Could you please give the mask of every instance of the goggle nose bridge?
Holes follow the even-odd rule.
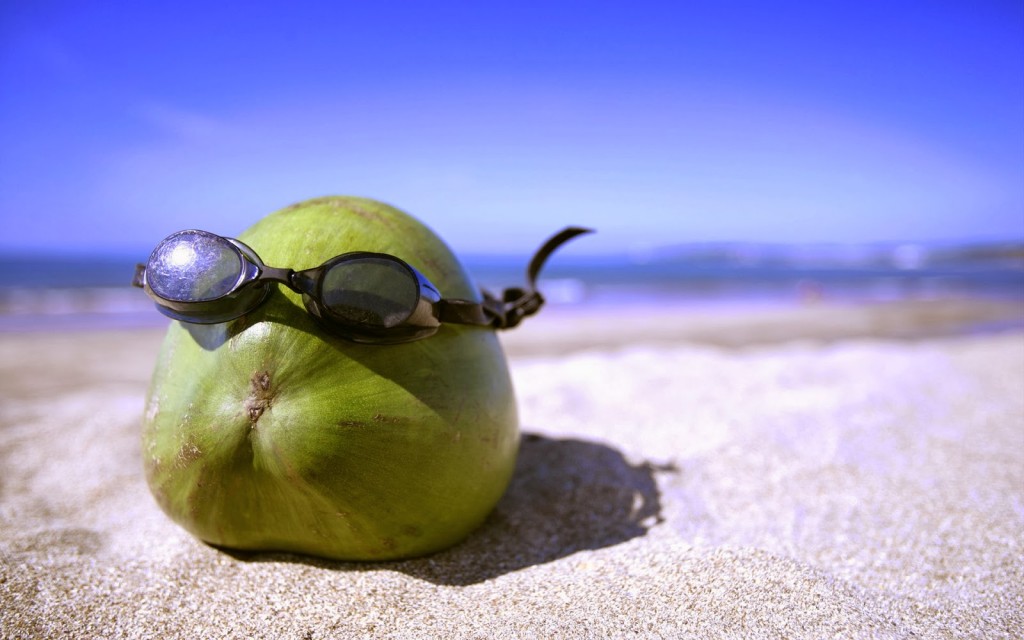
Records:
[[[289,268],[278,268],[261,265],[260,270],[260,280],[281,283],[288,287],[297,293],[304,293],[301,287],[297,286],[297,272]]]

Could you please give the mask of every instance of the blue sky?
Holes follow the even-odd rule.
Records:
[[[525,252],[564,223],[585,224],[602,231],[571,251],[608,252],[669,243],[716,241],[821,242],[1024,240],[1024,5],[1019,0],[896,2],[492,2],[333,2],[311,3],[85,2],[5,0],[0,12],[0,251],[144,252],[169,232],[190,226],[234,235],[266,213],[305,198],[330,194],[365,195],[390,202],[426,221],[460,252]]]

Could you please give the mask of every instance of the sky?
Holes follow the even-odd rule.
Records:
[[[306,198],[332,194],[365,195],[393,204],[427,223],[460,253],[527,253],[552,232],[571,223],[600,231],[565,251],[611,253],[684,243],[733,241],[807,243],[1024,241],[1024,3],[1019,0],[887,2],[527,2],[319,2],[253,3],[2,0],[0,9],[0,252],[143,253],[174,230],[193,227],[235,236],[265,214]]]

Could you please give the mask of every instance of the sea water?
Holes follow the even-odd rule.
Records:
[[[751,306],[807,304],[832,301],[849,302],[949,299],[991,299],[1020,302],[1024,314],[1024,246],[1011,245],[922,247],[902,245],[883,247],[820,247],[721,244],[689,246],[658,254],[602,256],[555,255],[543,272],[539,287],[549,305],[597,310],[633,306],[669,305],[682,306]],[[0,331],[161,326],[167,322],[141,290],[130,286],[136,260],[127,256],[0,256]],[[461,260],[476,284],[497,294],[506,287],[525,285],[527,256],[466,256]]]

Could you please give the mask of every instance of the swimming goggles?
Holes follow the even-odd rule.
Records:
[[[433,335],[443,323],[510,328],[539,310],[545,300],[536,289],[536,279],[547,258],[566,241],[592,230],[569,226],[546,241],[529,262],[526,288],[508,288],[499,299],[484,291],[482,303],[463,299],[447,299],[423,274],[401,259],[388,254],[359,251],[341,254],[314,268],[299,271],[266,266],[250,247],[238,240],[199,230],[183,230],[170,235],[158,244],[145,264],[137,265],[132,284],[145,290],[161,314],[188,323],[211,324],[233,320],[252,311],[265,301],[274,283],[279,283],[302,295],[305,308],[321,325],[344,338],[360,343],[389,344],[408,342]]]

